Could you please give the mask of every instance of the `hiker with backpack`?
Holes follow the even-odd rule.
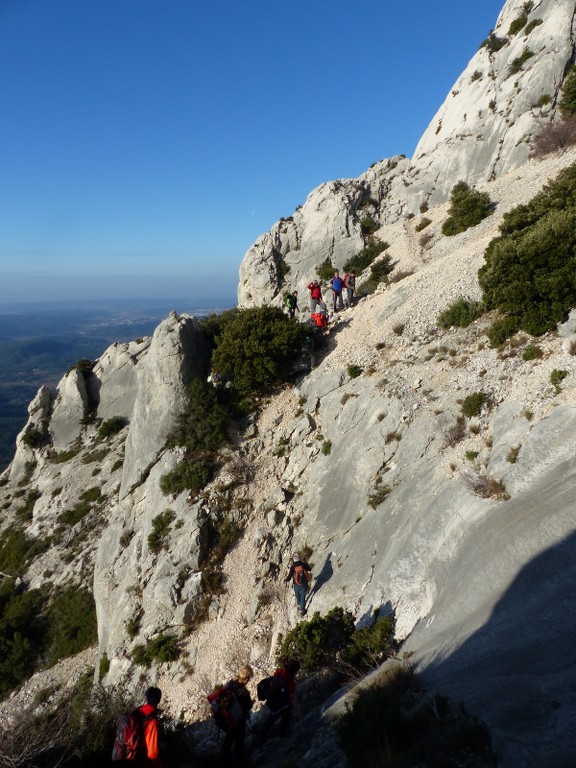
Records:
[[[300,669],[300,663],[295,659],[284,660],[283,666],[275,670],[274,675],[261,681],[258,685],[258,694],[260,699],[265,699],[269,714],[262,727],[258,737],[258,742],[263,742],[275,721],[280,719],[279,736],[284,737],[288,735],[293,711],[298,718],[302,717],[296,693],[296,677]]]
[[[293,557],[293,562],[285,582],[287,584],[292,581],[294,591],[299,611],[303,617],[306,613],[306,599],[311,570],[311,567],[301,559],[300,554],[295,553]]]
[[[245,665],[239,671],[237,675],[224,686],[219,687],[208,697],[216,723],[225,734],[221,754],[224,761],[228,761],[233,747],[235,757],[239,758],[242,754],[250,712],[253,706],[253,701],[246,687],[247,684],[253,676],[253,670],[249,665]]]
[[[333,295],[333,312],[336,313],[338,309],[343,310],[344,308],[342,295],[342,291],[344,286],[344,280],[340,277],[338,269],[336,270],[333,277],[331,278],[330,283]]]
[[[122,714],[118,717],[116,725],[117,732],[112,754],[112,761],[117,765],[124,765],[133,768],[162,768],[159,747],[159,727],[157,710],[162,694],[159,688],[149,687],[145,693],[146,703],[132,712]]]
[[[356,272],[352,271],[344,275],[344,286],[346,289],[347,295],[347,299],[346,304],[348,308],[352,307],[353,298],[355,290],[356,284],[356,278],[355,273]]]
[[[285,301],[285,305],[288,311],[288,314],[291,319],[294,319],[296,311],[299,311],[298,304],[298,291],[296,290],[290,294],[286,294]]]
[[[307,288],[310,293],[310,310],[312,314],[315,314],[316,306],[318,305],[325,308],[326,306],[323,300],[321,287],[318,280],[313,280],[308,284]]]

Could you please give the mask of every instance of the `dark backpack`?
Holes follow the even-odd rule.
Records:
[[[231,731],[235,730],[244,713],[244,711],[230,684],[217,687],[214,692],[207,696],[215,721],[219,727],[225,730]]]
[[[293,579],[295,584],[299,586],[303,586],[308,584],[308,572],[302,564],[299,564],[294,567]]]
[[[270,691],[272,682],[274,678],[270,676],[263,679],[258,683],[256,688],[257,692],[257,696],[258,700],[263,701],[267,701]]]
[[[120,714],[116,721],[116,737],[112,752],[112,761],[135,760],[147,754],[144,733],[144,723],[156,715],[152,714],[146,718],[138,708],[137,710]]]
[[[290,697],[287,680],[278,675],[269,678],[269,681],[266,702],[269,709],[275,714],[289,706],[290,702]]]

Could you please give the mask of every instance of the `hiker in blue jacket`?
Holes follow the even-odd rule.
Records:
[[[344,285],[344,280],[340,277],[338,269],[336,270],[330,282],[331,287],[333,295],[333,310],[335,314],[338,309],[343,310],[344,308],[342,293]]]
[[[305,615],[307,611],[305,606],[308,587],[308,583],[310,578],[311,568],[308,564],[301,560],[300,554],[295,553],[293,557],[293,561],[288,575],[284,582],[288,584],[291,580],[292,582],[297,604],[301,615]]]

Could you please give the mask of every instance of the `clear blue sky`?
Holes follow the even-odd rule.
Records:
[[[235,295],[239,264],[248,247],[281,216],[289,216],[315,186],[334,178],[358,176],[374,161],[401,153],[411,157],[417,142],[457,77],[495,24],[504,0],[413,2],[373,0],[296,0],[286,3],[257,0],[202,2],[195,0],[0,0],[0,302],[46,299]]]

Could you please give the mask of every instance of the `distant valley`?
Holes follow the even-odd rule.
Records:
[[[81,358],[96,359],[114,341],[128,341],[151,334],[161,319],[173,310],[201,316],[235,305],[235,299],[231,297],[227,300],[207,299],[201,306],[189,300],[146,300],[32,304],[24,304],[0,308],[0,471],[6,467],[13,457],[15,438],[27,421],[27,407],[41,385],[55,386],[68,368]]]

